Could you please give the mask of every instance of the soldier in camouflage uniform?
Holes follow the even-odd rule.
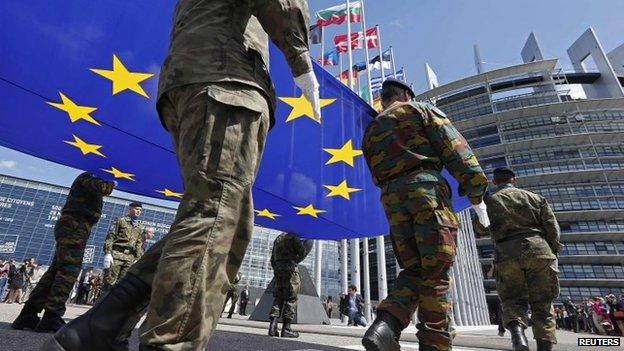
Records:
[[[233,314],[235,310],[236,303],[238,300],[237,285],[239,282],[241,278],[240,274],[241,273],[237,274],[233,282],[231,283],[227,293],[223,308],[222,314],[225,309],[228,301],[229,300],[231,300],[231,303],[227,318],[231,319]]]
[[[124,276],[130,267],[142,253],[143,237],[143,227],[137,222],[142,210],[142,204],[138,202],[132,202],[129,206],[127,215],[116,219],[112,225],[105,240],[103,249],[105,254],[105,266],[103,291],[109,290],[120,278]]]
[[[110,195],[116,183],[101,179],[86,172],[78,176],[72,184],[65,204],[61,211],[61,215],[54,228],[54,233],[56,244],[53,260],[49,268],[40,279],[30,295],[20,314],[11,326],[15,329],[33,329],[38,332],[54,332],[65,324],[62,318],[66,309],[65,304],[81,270],[85,247],[90,235],[91,229],[98,221],[101,215],[104,196]],[[43,318],[39,320],[38,313],[44,310]]]
[[[268,41],[269,36],[283,53],[291,69],[295,82],[311,105],[315,118],[320,120],[320,106],[317,81],[312,70],[308,44],[308,8],[305,0],[178,0],[175,10],[168,54],[161,68],[157,98],[157,108],[163,126],[170,132],[183,179],[184,195],[169,233],[152,247],[129,269],[128,273],[87,315],[73,321],[55,335],[55,348],[69,350],[108,350],[126,343],[123,339],[145,304],[149,303],[145,321],[139,329],[142,350],[204,350],[218,321],[228,287],[238,271],[253,231],[253,208],[251,189],[260,161],[268,129],[274,122],[275,94],[269,74]]]
[[[364,134],[362,148],[375,184],[381,188],[381,199],[388,219],[394,252],[402,270],[388,296],[377,308],[377,317],[361,341],[367,350],[400,350],[398,342],[402,330],[409,325],[411,316],[418,309],[418,327],[419,350],[452,350],[452,306],[450,290],[450,271],[456,253],[456,238],[459,222],[451,207],[451,189],[441,173],[444,166],[459,181],[459,194],[468,197],[473,206],[483,207],[482,198],[487,185],[487,179],[466,141],[441,111],[431,105],[409,101],[415,96],[409,87],[400,80],[389,79],[383,82],[381,95],[384,111],[369,124]],[[487,223],[487,214],[481,211],[480,219]]]
[[[313,245],[313,240],[300,240],[298,236],[294,233],[282,233],[274,240],[271,257],[271,265],[274,271],[274,280],[275,284],[273,294],[274,298],[272,307],[270,313],[270,323],[268,335],[273,336],[278,336],[278,320],[281,314],[283,324],[281,333],[281,337],[290,337],[295,338],[299,336],[298,332],[292,330],[291,323],[295,316],[297,307],[297,301],[300,283],[298,264],[303,261],[310,251]]]
[[[556,326],[552,316],[553,302],[559,293],[557,258],[562,245],[559,240],[560,230],[554,214],[547,202],[542,196],[515,187],[516,180],[514,172],[507,168],[494,169],[494,184],[496,188],[492,194],[485,199],[491,221],[490,232],[495,245],[495,259],[497,290],[503,305],[504,324],[512,336],[513,350],[528,351],[529,347],[523,331],[526,327],[527,313],[530,305],[533,334],[538,346],[538,351],[552,350],[552,344],[556,343],[555,330]]]

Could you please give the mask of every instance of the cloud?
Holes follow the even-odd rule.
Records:
[[[16,168],[17,162],[12,160],[0,160],[0,168],[12,170]]]

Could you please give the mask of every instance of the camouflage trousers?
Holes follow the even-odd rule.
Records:
[[[159,105],[159,111],[172,137],[184,184],[184,195],[169,233],[146,252],[128,271],[150,285],[152,290],[146,318],[139,331],[141,344],[157,346],[164,350],[204,350],[221,314],[226,294],[240,267],[253,231],[254,216],[251,189],[262,153],[269,124],[268,105],[264,101],[264,111],[257,112],[247,108],[222,103],[210,96],[211,86],[193,84],[174,89],[166,93],[166,101]]]
[[[275,317],[279,318],[281,316],[283,321],[292,321],[295,316],[297,308],[297,302],[300,285],[300,278],[298,269],[290,267],[278,268],[274,269],[274,278],[275,284],[273,294],[274,299],[272,307],[270,311],[270,317]]]
[[[234,313],[235,309],[236,303],[238,300],[238,295],[236,289],[234,288],[235,289],[231,289],[227,292],[225,301],[223,307],[222,313],[224,312],[227,304],[228,300],[231,300],[231,304],[228,313],[230,316]]]
[[[511,321],[518,321],[526,327],[527,315],[530,305],[532,327],[534,338],[547,340],[553,343],[557,342],[555,332],[556,324],[552,316],[553,306],[553,300],[559,296],[559,284],[557,274],[557,260],[532,258],[534,259],[511,259],[496,263],[496,280],[497,290],[503,306],[504,323],[506,327]]]
[[[104,270],[103,285],[103,291],[107,291],[121,278],[125,275],[132,264],[132,261],[126,261],[113,258],[113,262],[109,268]]]
[[[386,299],[379,304],[378,311],[384,310],[398,318],[405,328],[409,325],[411,316],[418,310],[417,336],[420,343],[442,350],[451,350],[453,334],[452,319],[452,305],[450,289],[451,271],[455,256],[458,221],[450,206],[450,190],[445,183],[427,182],[415,182],[407,177],[388,182],[383,188],[381,198],[390,226],[390,235],[396,257],[402,269]]]
[[[64,315],[66,308],[65,304],[80,273],[85,247],[90,235],[91,225],[84,221],[64,214],[56,223],[54,231],[56,242],[56,247],[51,265],[37,283],[25,305],[23,310],[38,313],[44,309],[60,316]]]

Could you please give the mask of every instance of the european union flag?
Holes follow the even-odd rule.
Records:
[[[161,126],[155,111],[155,97],[160,64],[165,56],[173,6],[172,2],[81,1],[37,2],[0,1],[0,96],[0,144],[38,157],[91,172],[119,182],[118,189],[136,194],[173,200],[181,198],[184,191],[169,136]],[[360,148],[363,131],[375,112],[354,93],[316,64],[315,71],[321,85],[322,125],[313,120],[311,106],[296,87],[282,54],[272,46],[270,68],[279,99],[276,114],[276,125],[270,133],[254,191],[256,224],[271,228],[296,231],[309,238],[334,239],[381,235],[388,232],[387,223],[379,202],[379,192],[372,182]]]

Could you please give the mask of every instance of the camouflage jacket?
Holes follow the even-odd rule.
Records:
[[[61,211],[61,215],[69,215],[73,217],[77,217],[86,221],[92,226],[100,219],[103,205],[103,197],[111,194],[114,187],[114,183],[109,181],[104,180],[94,176],[87,172],[84,172],[77,177],[72,184],[65,204]]]
[[[494,242],[522,234],[536,233],[535,236],[510,239],[496,244],[495,257],[498,262],[514,258],[534,258],[555,259],[563,245],[559,242],[560,230],[555,216],[546,199],[539,195],[508,184],[499,188],[484,200],[487,206],[488,215],[491,222],[490,231]]]
[[[307,2],[303,0],[179,0],[175,10],[170,38],[168,54],[161,68],[157,102],[164,92],[174,87],[195,83],[238,83],[257,89],[264,94],[274,111],[275,95],[268,69],[269,65],[268,40],[269,36],[285,55],[295,77],[312,70],[309,58],[308,35],[308,11]]]
[[[477,204],[481,201],[487,185],[487,179],[471,149],[464,138],[455,128],[442,111],[428,104],[413,102],[397,103],[393,104],[369,123],[364,134],[362,144],[363,152],[375,183],[379,186],[397,177],[416,172],[415,181],[444,181],[441,172],[444,165],[459,183],[459,194],[470,198],[471,203]]]
[[[124,216],[116,219],[112,225],[106,238],[104,244],[104,252],[112,254],[114,259],[129,261],[136,259],[142,252],[142,237],[143,230],[142,226],[137,223],[133,225],[129,216]]]
[[[313,243],[311,240],[300,240],[295,234],[287,233],[282,233],[276,238],[274,242],[270,261],[272,266],[274,269],[278,266],[283,265],[296,267],[297,264],[303,261],[310,251]]]

